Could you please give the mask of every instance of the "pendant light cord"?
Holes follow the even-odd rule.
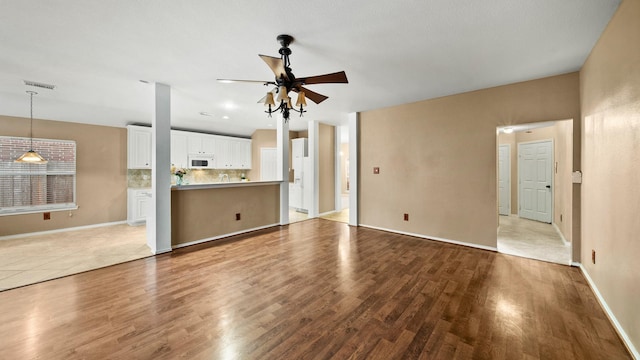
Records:
[[[37,95],[37,92],[33,91],[28,91],[26,92],[30,94],[30,150],[33,151],[33,130],[32,132],[33,126],[33,95]]]

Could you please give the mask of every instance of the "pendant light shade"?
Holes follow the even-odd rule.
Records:
[[[37,92],[31,91],[26,91],[30,96],[30,150],[26,152],[21,156],[14,161],[20,163],[37,164],[46,164],[48,161],[43,158],[43,157],[33,150],[33,95],[37,95]]]
[[[307,106],[306,101],[306,99],[304,91],[299,91],[298,96],[296,102],[296,106],[306,107]]]
[[[265,105],[266,106],[271,105],[275,106],[275,104],[273,94],[272,92],[267,92],[264,103]]]
[[[284,101],[286,102],[288,97],[287,90],[288,89],[284,86],[280,86],[278,93],[277,100],[279,102]]]

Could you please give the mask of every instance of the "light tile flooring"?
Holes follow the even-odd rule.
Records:
[[[571,245],[565,245],[561,237],[553,225],[526,219],[519,218],[518,216],[499,216],[498,245],[498,251],[502,253],[567,265],[571,265]]]
[[[303,221],[308,219],[308,214],[303,212],[299,212],[295,210],[290,208],[289,211],[289,223],[293,223]]]
[[[146,244],[146,226],[130,226],[126,224],[110,226],[26,237],[7,240],[0,240],[0,291],[18,287],[128,261],[153,255]]]
[[[337,212],[336,212],[320,217],[323,219],[335,221],[339,222],[348,223],[349,221],[349,209],[347,208]]]

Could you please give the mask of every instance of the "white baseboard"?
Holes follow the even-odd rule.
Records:
[[[567,241],[564,235],[555,222],[552,224],[555,229],[560,236],[565,246],[570,246],[571,244],[571,242]]]
[[[636,360],[640,360],[640,354],[634,346],[630,339],[608,305],[605,300],[602,296],[595,284],[589,275],[585,267],[580,264],[580,268],[588,283],[606,314],[613,325],[616,331],[623,341],[623,342],[627,349],[632,355]]]
[[[496,252],[498,251],[497,247],[493,247],[476,244],[454,240],[436,237],[426,235],[400,231],[384,228],[362,224],[359,224],[359,226],[394,233],[416,237],[425,239],[432,240],[449,243],[457,245],[465,246],[485,250]]]
[[[44,231],[27,233],[4,236],[0,236],[0,241],[20,238],[34,236],[51,234],[71,231],[87,229],[109,226],[124,224],[126,224],[126,220],[121,221],[96,224],[74,227],[57,229]]]
[[[267,225],[249,229],[242,230],[235,232],[198,240],[182,244],[174,245],[173,244],[172,249],[175,249],[184,247],[198,244],[210,241],[216,240],[242,234],[259,230],[272,227],[280,226],[279,222],[273,224]]]

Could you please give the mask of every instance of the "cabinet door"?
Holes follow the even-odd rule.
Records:
[[[136,203],[135,208],[135,220],[138,222],[146,222],[146,219],[149,213],[151,198],[147,196],[138,196],[135,200]]]
[[[232,156],[232,141],[226,138],[222,137],[218,137],[216,140],[216,144],[215,159],[217,169],[231,169],[233,161]]]
[[[151,151],[152,153],[151,144],[152,136],[151,129],[149,128],[137,126],[127,126],[128,138],[128,169],[151,169]]]
[[[188,154],[187,135],[179,132],[171,132],[171,165],[178,167],[186,168],[188,163]]]
[[[199,135],[190,135],[187,137],[187,141],[188,153],[191,154],[201,154],[202,152],[202,137]]]
[[[201,137],[201,149],[202,153],[207,154],[215,154],[216,148],[216,137],[212,135],[205,135]]]

